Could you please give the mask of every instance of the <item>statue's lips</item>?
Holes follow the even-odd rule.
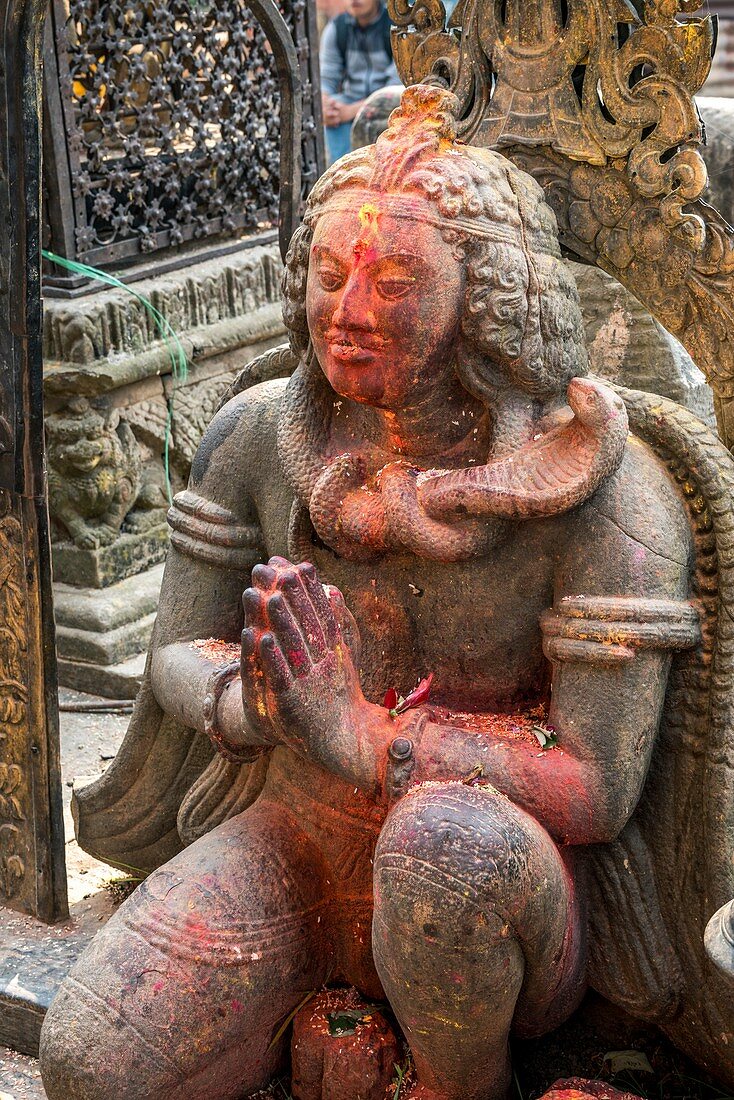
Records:
[[[328,349],[333,358],[344,363],[354,364],[371,360],[384,348],[385,340],[381,337],[365,333],[351,333],[344,331],[327,333],[327,343]]]

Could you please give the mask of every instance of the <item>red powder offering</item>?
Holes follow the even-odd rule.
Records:
[[[538,748],[538,740],[534,728],[546,729],[542,716],[545,712],[537,708],[529,714],[492,714],[464,712],[435,707],[434,709],[438,721],[499,741],[510,742],[523,742],[533,747]]]
[[[210,638],[208,639],[197,639],[190,643],[191,647],[198,651],[203,657],[219,664],[229,663],[240,658],[241,648],[238,643],[226,642],[220,639]]]

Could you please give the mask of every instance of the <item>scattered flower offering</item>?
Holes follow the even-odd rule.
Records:
[[[395,689],[391,688],[386,692],[383,703],[392,718],[397,717],[406,711],[427,702],[430,695],[434,674],[430,673],[428,677],[422,679],[414,690],[406,697],[398,696]]]

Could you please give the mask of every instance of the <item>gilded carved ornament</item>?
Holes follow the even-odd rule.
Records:
[[[734,439],[734,230],[700,198],[706,185],[706,167],[698,148],[705,138],[693,97],[708,76],[715,40],[715,24],[711,17],[677,20],[676,12],[691,13],[701,6],[693,0],[647,0],[640,14],[625,0],[460,0],[447,23],[442,0],[387,0],[394,24],[393,47],[400,75],[406,84],[424,81],[446,83],[459,98],[459,132],[464,141],[498,148],[541,182],[557,217],[562,245],[583,259],[597,264],[621,281],[686,347],[714,389],[721,436],[731,448]]]
[[[10,900],[19,892],[26,870],[22,850],[24,846],[19,826],[25,819],[22,802],[27,795],[27,778],[21,765],[13,760],[13,754],[18,753],[27,721],[27,688],[25,682],[25,668],[27,645],[26,610],[24,600],[24,561],[21,522],[9,511],[5,511],[8,497],[0,493],[0,547],[3,551],[0,567],[0,743],[7,742],[11,755],[9,761],[0,755],[0,899]]]

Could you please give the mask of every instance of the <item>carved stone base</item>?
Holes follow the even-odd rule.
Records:
[[[143,534],[132,534],[124,533],[111,545],[93,550],[82,549],[69,542],[62,542],[52,545],[54,581],[97,589],[101,589],[138,574],[164,560],[168,543],[168,526],[164,523]]]
[[[143,572],[103,588],[80,588],[61,583],[54,584],[54,591],[59,677],[60,685],[106,697],[134,698],[140,683],[145,663],[145,656],[154,622],[164,565],[158,564]]]

